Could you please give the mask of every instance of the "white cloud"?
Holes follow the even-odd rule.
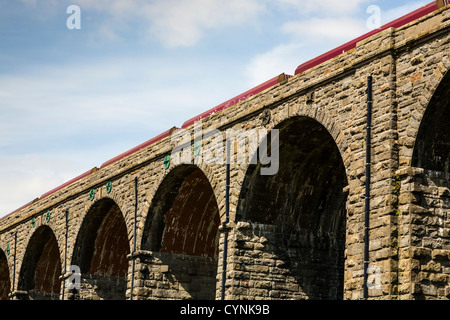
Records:
[[[46,1],[38,0],[20,0],[25,6],[32,10],[34,14],[32,14],[33,18],[39,21],[46,21],[50,17],[54,16],[54,15],[59,13],[58,9],[62,2],[58,0],[44,0]],[[38,10],[45,13],[45,14],[38,13]]]
[[[324,52],[342,44],[368,31],[365,25],[364,19],[356,19],[347,12],[334,18],[322,16],[338,5],[334,2],[320,2],[319,7],[314,8],[315,1],[307,1],[281,0],[280,4],[294,6],[296,9],[305,8],[306,11],[319,10],[321,6],[330,5],[321,15],[311,16],[293,21],[287,21],[280,26],[280,35],[287,36],[287,40],[283,43],[279,44],[267,51],[254,56],[249,63],[246,69],[246,73],[252,85],[256,85],[276,75],[282,71],[292,75],[298,65]],[[342,6],[352,8],[364,1],[352,1]]]
[[[208,68],[202,70],[200,66],[211,66],[201,59],[190,64],[175,64],[163,58],[142,57],[137,59],[122,58],[108,59],[101,62],[95,61],[81,65],[51,66],[34,67],[21,74],[0,74],[0,217],[72,178],[149,139],[173,126],[181,126],[184,121],[230,98],[232,94],[222,91],[224,87],[233,88],[237,81],[233,78],[224,76],[212,80]]]
[[[15,116],[13,123],[6,117],[1,118],[2,125],[9,125],[22,124],[26,121],[30,121],[30,128],[40,125],[58,125],[62,119],[71,119],[65,125],[67,129],[85,122],[100,121],[110,126],[120,123],[142,112],[149,114],[158,109],[156,105],[148,108],[149,101],[155,101],[159,98],[163,98],[158,90],[162,86],[158,82],[165,77],[165,70],[155,68],[143,69],[143,64],[152,66],[158,63],[144,60],[131,60],[124,58],[122,59],[111,59],[101,62],[93,61],[88,64],[63,66],[65,67],[43,66],[19,75],[4,74],[0,76],[0,86],[4,95],[0,103],[3,116],[8,112],[10,116]],[[180,93],[181,88],[171,87],[170,90]],[[171,70],[173,78],[177,76],[176,70]]]
[[[281,28],[283,32],[300,41],[306,41],[312,44],[332,42],[332,43],[336,43],[344,41],[348,41],[369,31],[365,25],[365,21],[363,20],[347,17],[340,18],[312,18],[299,21],[293,21],[285,23]]]
[[[150,31],[151,33],[169,46],[187,46],[196,43],[202,36],[205,30],[248,25],[261,13],[263,7],[259,5],[257,1],[249,0],[244,1],[240,0],[217,1],[205,0],[195,0],[191,1],[165,1],[148,9],[148,13],[152,20]]]
[[[63,157],[56,155],[49,156],[31,155],[25,155],[27,156],[15,157],[0,156],[0,174],[1,178],[0,189],[0,217],[1,217],[15,210],[19,207],[40,196],[44,193],[54,188],[80,174],[75,162]],[[54,168],[59,168],[59,170],[54,170]]]
[[[265,10],[264,4],[256,0],[230,0],[226,1],[218,0],[166,0],[152,1],[132,0],[128,1],[118,0],[99,0],[95,1],[87,0],[79,0],[75,2],[84,10],[107,12],[114,18],[109,23],[105,20],[102,31],[108,30],[109,37],[118,32],[116,26],[123,26],[123,23],[141,21],[142,27],[151,39],[155,39],[169,47],[181,47],[194,45],[205,35],[206,31],[213,29],[220,29],[239,26],[251,26]]]
[[[251,84],[256,85],[275,75],[282,70],[287,73],[293,72],[298,65],[321,54],[370,31],[366,23],[370,16],[366,11],[366,7],[375,1],[363,0],[338,1],[332,0],[268,0],[267,3],[282,11],[296,11],[298,19],[284,22],[280,28],[280,34],[288,36],[287,40],[267,51],[254,56],[249,63],[246,72]],[[428,3],[424,1],[417,1],[387,10],[381,10],[381,22],[385,24]]]
[[[291,43],[289,44],[282,44],[264,53],[257,55],[251,60],[246,69],[246,74],[251,86],[255,86],[283,72],[293,75],[295,69],[303,57],[302,56],[302,45],[298,43]]]
[[[425,1],[416,1],[410,2],[400,6],[388,10],[384,10],[381,6],[381,24],[385,24],[396,19],[417,9],[431,2],[427,0],[423,0]]]
[[[348,0],[344,1],[328,0],[274,0],[274,4],[280,8],[286,10],[296,10],[300,16],[311,15],[311,14],[323,16],[331,15],[335,17],[345,15],[350,15],[356,12],[363,4],[367,4],[370,0]]]

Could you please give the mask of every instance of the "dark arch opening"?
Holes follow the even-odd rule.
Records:
[[[274,259],[272,274],[267,277],[273,277],[269,294],[276,298],[313,299],[343,299],[343,287],[346,214],[345,204],[347,196],[342,189],[348,184],[343,162],[335,142],[325,127],[315,120],[307,117],[295,117],[284,121],[275,128],[279,130],[279,171],[273,175],[260,175],[261,163],[250,165],[246,174],[241,191],[237,211],[237,220],[251,223],[251,237],[268,239],[262,250]],[[251,247],[243,241],[243,248]]]
[[[429,247],[430,239],[432,239],[433,249],[447,248],[449,242],[448,233],[443,232],[450,221],[449,208],[450,165],[450,72],[447,73],[436,89],[426,108],[416,137],[411,165],[425,170],[415,171],[424,173],[408,177],[409,182],[414,188],[405,188],[407,192],[411,192],[414,200],[409,202],[412,209],[408,213],[411,225],[410,230],[410,247]],[[423,300],[436,298],[429,292],[445,290],[446,283],[432,282],[429,277],[419,277],[416,281],[417,290],[413,292],[414,299]],[[447,265],[450,259],[441,260],[431,256],[431,263]],[[436,275],[444,275],[445,271],[437,271]],[[430,259],[423,260],[427,263]]]
[[[18,290],[27,292],[20,298],[27,299],[40,300],[59,299],[61,287],[61,264],[60,255],[56,238],[52,230],[47,226],[41,226],[35,232],[31,238],[27,247],[25,255],[22,264],[18,285]]]
[[[197,167],[193,165],[180,165],[168,174],[159,187],[152,202],[145,225],[143,238],[142,248],[153,252],[163,264],[168,265],[170,269],[170,277],[180,286],[181,296],[190,299],[214,299],[217,267],[218,245],[218,228],[220,223],[219,210],[213,190],[205,174]]]
[[[441,82],[433,95],[422,119],[416,139],[413,153],[412,166],[430,170],[443,172],[448,175],[450,171],[450,127],[449,123],[450,115],[450,73],[447,73]]]
[[[10,281],[10,275],[8,265],[7,258],[4,252],[0,250],[0,300],[9,300],[9,295],[11,286]]]
[[[79,292],[72,291],[71,299],[81,298],[82,299],[125,299],[126,289],[126,279],[128,271],[128,259],[127,257],[130,252],[126,225],[120,209],[116,203],[111,199],[106,198],[98,201],[91,207],[84,220],[79,232],[76,243],[72,260],[72,264],[79,267],[84,281],[84,285]]]

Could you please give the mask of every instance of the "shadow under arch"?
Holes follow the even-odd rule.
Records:
[[[27,300],[55,300],[59,299],[61,287],[61,264],[60,253],[55,235],[49,226],[43,225],[38,228],[31,237],[27,246],[21,267],[18,284],[19,296],[17,298]]]
[[[346,225],[346,203],[347,195],[343,190],[347,185],[346,171],[338,148],[333,138],[324,126],[314,119],[304,116],[297,116],[283,121],[273,129],[278,129],[279,166],[278,173],[271,175],[261,175],[261,161],[249,165],[240,193],[236,217],[237,223],[244,222],[248,226],[237,230],[244,234],[236,236],[248,240],[237,242],[242,256],[254,255],[257,261],[264,261],[261,257],[271,257],[271,262],[265,261],[263,265],[270,265],[272,271],[264,279],[272,281],[265,285],[269,296],[277,299],[343,299],[344,260]],[[264,278],[254,267],[247,267],[250,274],[243,277],[256,278]],[[260,252],[245,253],[248,249],[257,246]],[[245,263],[241,270],[246,270]],[[261,266],[260,270],[267,269]]]
[[[154,293],[151,298],[166,298],[175,297],[183,299],[214,299],[215,291],[218,255],[218,245],[220,218],[218,206],[214,193],[209,181],[203,171],[195,165],[179,165],[168,173],[161,183],[152,201],[145,223],[141,248],[145,251],[152,253],[152,259],[148,260],[143,273],[144,279],[151,278],[161,278],[169,288],[166,292]],[[163,278],[160,277],[161,265],[168,266]]]
[[[419,127],[414,146],[412,159],[411,163],[413,167],[423,168],[429,170],[442,172],[448,175],[450,171],[450,93],[450,72],[447,72],[436,89],[426,109]]]
[[[401,191],[406,193],[410,198],[407,209],[408,220],[410,224],[408,232],[409,242],[413,252],[417,248],[431,248],[435,250],[448,249],[449,243],[449,234],[444,231],[450,220],[450,195],[448,191],[450,186],[450,73],[448,70],[431,97],[423,115],[416,137],[411,162],[412,170],[407,170],[402,178]],[[419,258],[414,257],[417,261],[411,273],[411,277],[415,279],[414,289],[412,293],[413,299],[418,300],[439,299],[434,292],[443,292],[448,285],[448,280],[440,282],[431,280],[441,278],[448,279],[445,269],[449,264],[450,260],[448,256],[441,257],[430,253]],[[426,276],[420,276],[427,265],[435,265],[431,274]]]
[[[89,210],[84,219],[78,233],[72,257],[72,264],[79,267],[81,274],[81,287],[79,291],[76,289],[71,291],[68,299],[92,299],[121,300],[126,298],[126,285],[128,270],[128,256],[130,252],[127,230],[124,218],[120,209],[116,202],[110,198],[102,198],[94,203]]]
[[[8,265],[7,258],[3,250],[0,250],[0,300],[9,300],[9,294],[11,289],[10,274]]]

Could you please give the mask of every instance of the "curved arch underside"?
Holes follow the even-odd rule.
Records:
[[[205,174],[197,167],[193,165],[181,165],[172,170],[165,178],[158,188],[149,211],[144,230],[142,249],[153,251],[153,255],[156,259],[153,263],[167,265],[170,271],[163,278],[172,279],[168,286],[173,286],[172,282],[178,283],[176,295],[187,299],[215,299],[219,231],[218,230],[220,222],[219,210],[213,190]],[[144,276],[144,278],[159,278],[160,274],[157,268],[152,267]],[[155,292],[153,298],[167,298]]]
[[[6,256],[3,251],[0,251],[0,300],[9,300],[9,294],[11,285],[10,282],[10,276],[8,264]]]
[[[164,180],[159,189],[149,212],[148,219],[144,234],[143,248],[148,250],[198,256],[217,257],[218,235],[217,231],[220,223],[219,211],[215,196],[207,178],[201,170],[194,166],[180,166],[172,171]]]
[[[28,293],[22,298],[27,299],[59,299],[59,295],[61,288],[61,263],[57,240],[51,229],[47,226],[41,226],[36,231],[31,238],[27,247],[21,269],[18,286],[19,289]]]
[[[342,298],[343,290],[343,263],[344,259],[346,212],[345,208],[346,196],[342,189],[347,185],[345,169],[337,146],[328,131],[317,121],[306,117],[297,117],[286,120],[279,125],[279,171],[274,175],[268,176],[260,175],[260,163],[249,166],[241,191],[238,208],[238,219],[252,223],[258,230],[258,236],[267,229],[265,236],[269,241],[268,250],[280,260],[291,276],[291,281],[299,286],[300,294],[295,293],[294,298],[329,299]]]
[[[412,162],[412,166],[430,170],[444,172],[448,174],[450,171],[450,127],[449,123],[450,115],[450,73],[447,73],[439,85],[429,103],[421,122],[414,147]]]
[[[124,218],[118,205],[111,199],[106,198],[98,201],[92,206],[85,218],[79,232],[72,259],[72,264],[79,266],[83,277],[88,284],[87,288],[83,288],[86,299],[96,298],[107,299],[125,299],[126,283],[126,279],[128,271],[128,256],[130,252],[127,230]]]

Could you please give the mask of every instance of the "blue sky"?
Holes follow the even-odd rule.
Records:
[[[366,23],[370,16],[366,8],[376,4],[381,10],[381,23],[386,23],[432,1],[352,0],[343,1],[327,0],[41,0],[0,0],[0,218],[49,190],[174,126],[180,127],[184,121],[281,73],[293,74],[297,65],[369,31]],[[80,7],[80,29],[68,29],[66,22],[72,16],[66,10],[71,4]]]

